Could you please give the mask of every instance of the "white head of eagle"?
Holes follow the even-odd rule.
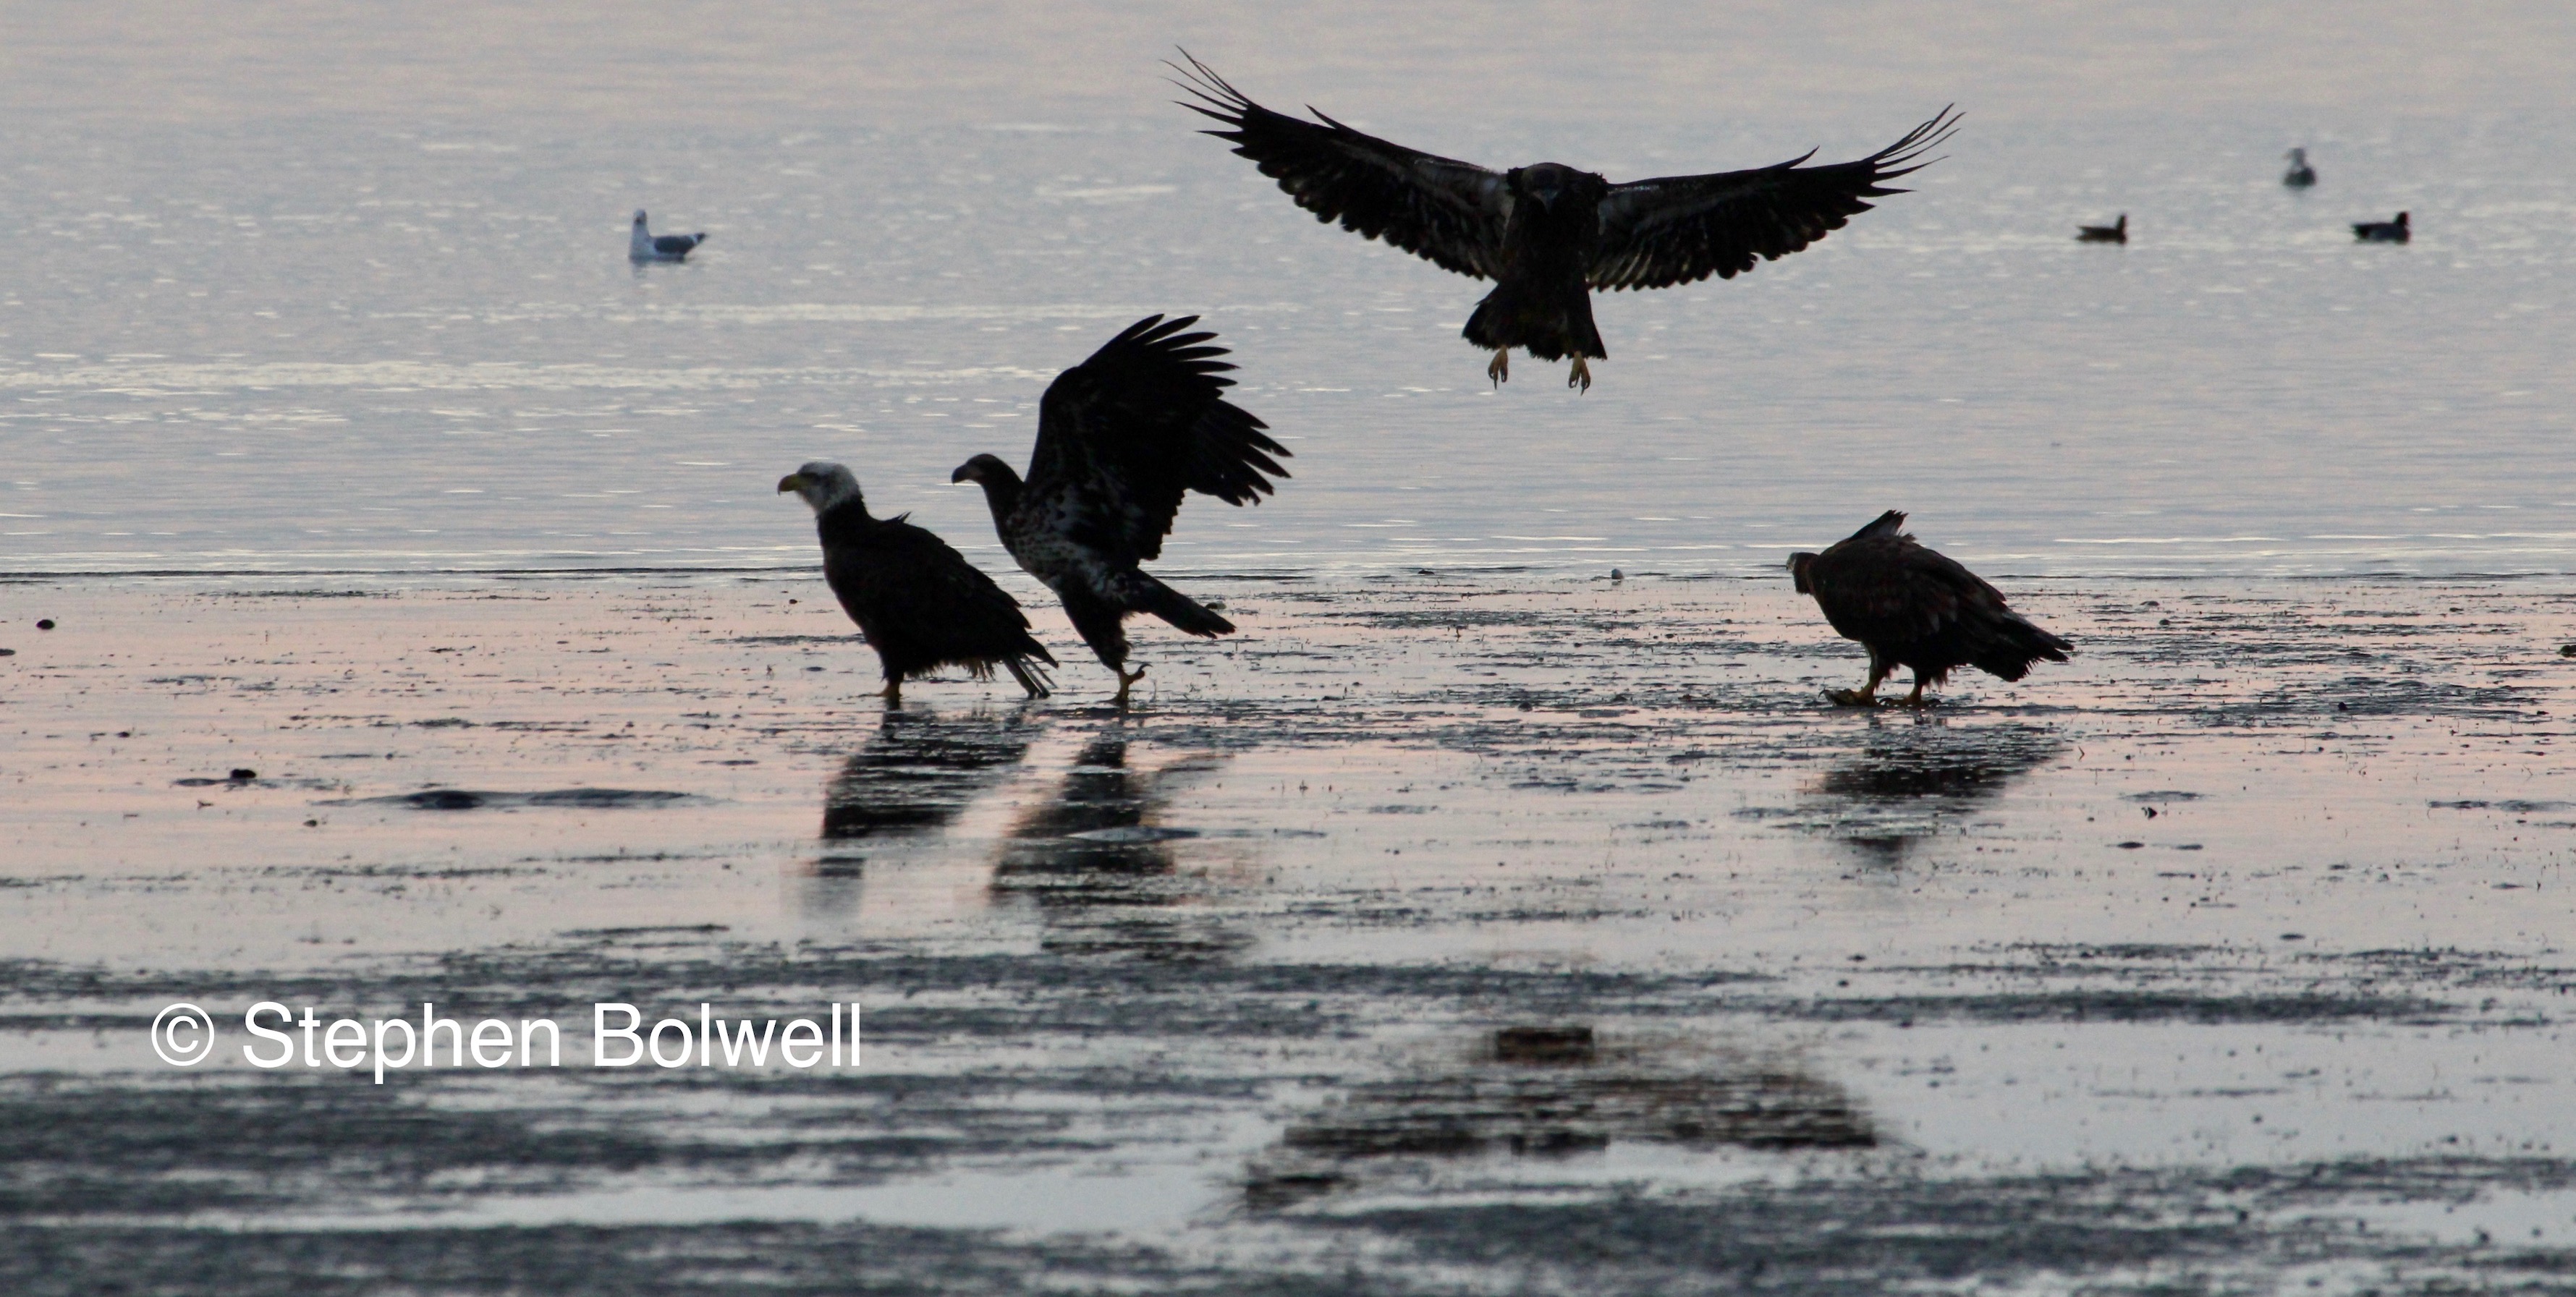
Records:
[[[779,481],[778,491],[797,493],[819,515],[840,504],[861,498],[860,486],[852,472],[841,464],[825,461],[810,461]]]

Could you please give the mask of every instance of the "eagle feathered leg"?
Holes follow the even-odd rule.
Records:
[[[1585,356],[1578,353],[1574,357],[1568,380],[1568,387],[1579,387],[1580,391],[1587,392],[1592,382]]]
[[[1496,350],[1493,358],[1488,367],[1488,376],[1498,389],[1500,385],[1508,380],[1508,361],[1509,347],[1503,347]]]
[[[1872,707],[1876,706],[1875,691],[1890,672],[1890,668],[1873,661],[1866,684],[1860,689],[1827,690],[1829,699],[1838,705]]]
[[[1133,685],[1142,679],[1146,672],[1144,666],[1138,666],[1132,672],[1112,667],[1117,672],[1120,683],[1114,702],[1117,707],[1124,708],[1130,705],[1130,692]]]

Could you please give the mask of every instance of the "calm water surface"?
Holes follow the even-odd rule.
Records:
[[[20,11],[0,210],[16,249],[0,280],[0,570],[773,565],[810,560],[805,514],[770,487],[808,457],[850,461],[881,511],[904,511],[997,563],[980,499],[947,472],[979,449],[1024,457],[1047,379],[1142,313],[1200,311],[1241,353],[1241,396],[1296,452],[1293,483],[1258,510],[1192,504],[1168,554],[1181,567],[1598,566],[1749,570],[1899,506],[1928,540],[2001,571],[2054,574],[2564,571],[2576,562],[2567,317],[2576,127],[2562,109],[2570,21],[2544,7],[2429,25],[2401,10],[2307,5],[2251,19],[2214,7],[2091,27],[1984,5],[1717,22],[1684,5],[1638,5],[1572,45],[1537,11],[1318,9],[1264,17],[1153,10],[924,10],[897,22],[776,13],[703,34],[694,8],[583,7],[523,30],[482,11],[240,31],[185,9],[154,26],[39,5]],[[1588,396],[1526,358],[1499,393],[1457,330],[1484,286],[1314,222],[1172,106],[1156,60],[1184,39],[1264,103],[1324,109],[1409,144],[1498,164],[1560,157],[1621,178],[1866,153],[1954,99],[1968,125],[1918,185],[1813,249],[1738,280],[1597,302],[1611,357]],[[715,238],[689,265],[631,268],[621,255],[632,208]],[[2409,209],[2421,234],[2411,247],[2356,246],[2345,226]],[[2304,195],[2276,183],[2286,146],[2307,145],[2324,181]],[[2127,212],[2131,245],[2078,247],[2072,228]]]

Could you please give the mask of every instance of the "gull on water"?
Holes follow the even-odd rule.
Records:
[[[632,261],[684,261],[687,255],[711,236],[703,232],[684,235],[653,236],[649,231],[646,212],[640,209],[635,212],[631,229],[629,254]]]

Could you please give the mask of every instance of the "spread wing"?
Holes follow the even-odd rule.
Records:
[[[1128,327],[1081,365],[1060,374],[1042,397],[1038,436],[1024,491],[1047,501],[1068,538],[1129,564],[1157,557],[1185,492],[1195,490],[1240,506],[1275,490],[1270,478],[1289,476],[1276,460],[1290,453],[1264,432],[1264,422],[1221,398],[1234,366],[1215,358],[1227,354],[1208,331],[1185,332],[1198,318],[1155,315]]]
[[[1813,153],[1770,167],[1705,175],[1660,178],[1615,185],[1599,205],[1600,241],[1586,277],[1595,289],[1649,289],[1694,282],[1710,276],[1729,277],[1753,269],[1757,259],[1776,259],[1803,249],[1874,205],[1863,200],[1904,192],[1884,185],[1927,164],[1921,156],[1955,132],[1958,116],[1948,107],[1883,150],[1852,162],[1819,166],[1801,166]]]
[[[846,611],[873,638],[880,633],[900,638],[906,646],[933,660],[968,660],[1024,654],[1052,664],[1054,659],[1030,637],[1026,616],[1015,599],[937,535],[896,517],[881,521],[870,519],[835,528],[824,537],[825,578]]]
[[[1185,51],[1190,68],[1171,65],[1185,80],[1177,83],[1202,102],[1181,105],[1232,128],[1202,132],[1228,141],[1319,221],[1339,221],[1342,227],[1419,255],[1451,271],[1479,278],[1498,277],[1511,200],[1503,174],[1469,163],[1431,155],[1361,133],[1311,108],[1320,126],[1258,106]]]

